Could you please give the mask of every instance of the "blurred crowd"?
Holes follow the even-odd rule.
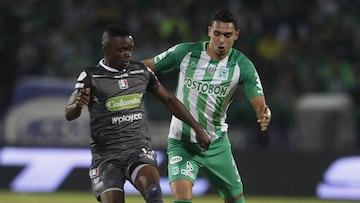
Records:
[[[133,58],[137,60],[150,57],[179,42],[207,40],[207,27],[212,13],[221,8],[230,8],[239,18],[240,36],[235,46],[253,60],[261,76],[268,101],[274,112],[273,127],[286,137],[293,126],[292,107],[298,98],[308,93],[344,93],[350,95],[356,105],[360,103],[360,25],[360,0],[227,0],[223,1],[207,0],[131,0],[127,1],[109,0],[63,0],[59,1],[37,0],[0,0],[0,49],[3,73],[0,77],[0,112],[9,105],[13,86],[17,80],[27,76],[43,76],[67,78],[74,78],[83,67],[96,64],[101,57],[100,35],[106,25],[115,23],[127,26],[135,38],[135,50]],[[234,109],[229,121],[234,123],[241,118],[246,125],[246,118],[249,114],[246,104],[233,104]],[[161,77],[165,86],[173,88],[175,74],[170,77]],[[359,107],[357,107],[354,115],[359,123]],[[253,119],[248,125],[256,125]],[[238,97],[244,97],[241,93]]]

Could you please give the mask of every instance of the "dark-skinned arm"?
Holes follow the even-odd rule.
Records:
[[[161,85],[160,85],[158,89],[155,93],[155,94],[164,104],[171,113],[179,119],[186,123],[195,130],[196,134],[196,139],[201,148],[204,150],[208,149],[208,148],[210,144],[210,139],[208,135],[202,127],[193,117],[185,107],[176,97],[172,95]]]
[[[73,94],[69,97],[69,98],[68,102],[65,108],[65,118],[69,121],[73,120],[77,118],[81,115],[82,108],[88,105],[88,104],[90,100],[90,88],[85,88],[87,89],[74,90],[78,92]]]

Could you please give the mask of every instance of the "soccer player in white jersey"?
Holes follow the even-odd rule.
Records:
[[[175,70],[179,70],[179,75],[176,93],[177,98],[181,101],[199,123],[207,130],[211,140],[210,148],[204,152],[196,142],[195,133],[188,125],[173,116],[171,121],[168,139],[168,174],[174,203],[192,203],[192,187],[201,168],[211,184],[219,193],[226,203],[244,203],[243,186],[231,149],[227,133],[228,126],[225,121],[228,107],[232,101],[237,88],[241,86],[247,98],[256,112],[257,120],[262,131],[266,131],[270,123],[271,117],[271,112],[266,102],[260,78],[252,62],[241,52],[232,48],[239,35],[236,17],[227,9],[216,12],[212,18],[208,30],[209,41],[182,43],[176,45],[150,59],[141,61],[154,70],[162,72],[167,72]]]

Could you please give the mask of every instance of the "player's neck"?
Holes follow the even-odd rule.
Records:
[[[209,47],[209,43],[210,42],[206,43],[205,47],[207,55],[210,56],[211,59],[217,61],[219,61],[225,58],[228,55],[223,55],[219,56],[215,51],[210,49]]]

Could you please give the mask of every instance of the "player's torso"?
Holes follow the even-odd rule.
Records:
[[[145,117],[144,112],[144,106],[143,102],[149,81],[149,77],[147,73],[144,69],[134,67],[132,64],[127,69],[119,72],[110,72],[101,68],[95,69],[91,69],[91,75],[89,76],[91,79],[91,101],[89,105],[91,124],[92,136],[95,142],[103,144],[107,144],[104,142],[128,142],[132,140],[135,142],[139,137],[143,137],[145,132],[145,125],[144,121]]]
[[[207,55],[206,51],[193,51],[186,54],[180,64],[180,69],[177,93],[178,98],[185,103],[188,103],[189,109],[193,108],[202,109],[207,119],[212,118],[214,124],[220,124],[220,120],[231,101],[235,91],[239,85],[240,74],[240,70],[236,60],[231,59],[231,55],[221,60],[213,60]]]
[[[238,66],[237,59],[230,54],[222,60],[212,60],[206,52],[205,50],[195,46],[194,49],[189,49],[189,52],[184,55],[179,65],[180,69],[179,77],[176,94],[180,101],[182,101],[186,107],[196,119],[209,133],[213,141],[226,134],[228,126],[225,121],[226,117],[226,112],[233,98],[234,93],[239,86],[240,74],[240,67]],[[185,139],[196,143],[195,134],[191,129],[186,130],[187,127],[184,127],[183,123],[174,118],[171,125],[172,129],[168,136],[178,139],[184,140],[184,137],[179,138],[185,134],[190,134],[190,137]]]

